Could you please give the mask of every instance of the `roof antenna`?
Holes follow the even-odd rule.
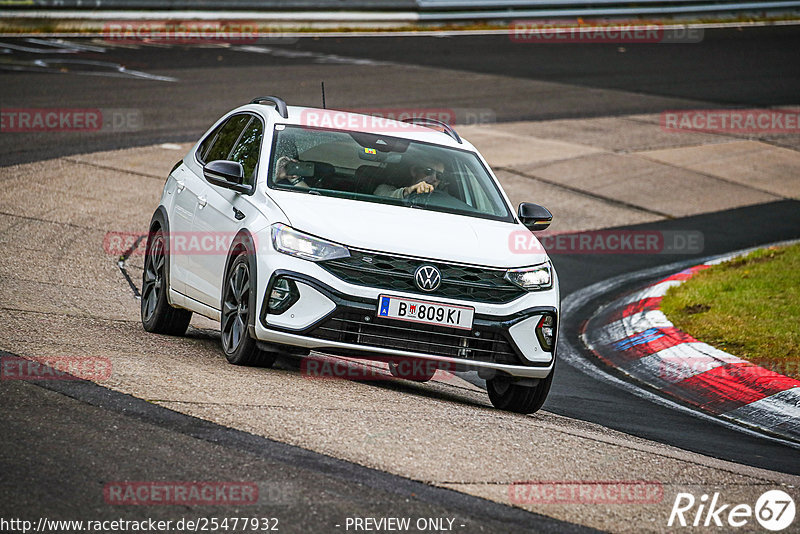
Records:
[[[322,102],[322,108],[325,109],[326,109],[325,90],[324,85],[324,81],[321,82]]]

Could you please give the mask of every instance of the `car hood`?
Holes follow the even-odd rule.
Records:
[[[270,195],[287,216],[289,225],[298,230],[351,247],[395,254],[493,267],[510,268],[534,265],[546,261],[547,257],[534,236],[523,225],[412,208],[284,191],[271,191]],[[525,249],[514,245],[524,236]]]

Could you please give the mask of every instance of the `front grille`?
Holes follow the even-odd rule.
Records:
[[[470,331],[428,325],[407,323],[376,318],[374,312],[338,311],[306,335],[325,340],[384,348],[389,348],[462,359],[516,365],[520,365],[520,360],[515,353],[513,347],[501,332],[476,328]],[[475,332],[481,333],[476,337]]]
[[[320,262],[319,265],[343,280],[356,285],[428,295],[490,303],[504,303],[512,301],[526,293],[520,288],[504,279],[505,270],[456,265],[439,262],[397,257],[381,254],[351,250],[351,257]],[[442,281],[440,287],[434,292],[424,292],[415,287],[414,274],[417,268],[424,264],[434,265],[441,271]]]

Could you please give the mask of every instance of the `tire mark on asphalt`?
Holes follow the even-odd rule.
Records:
[[[586,191],[551,180],[546,179],[517,170],[511,167],[499,166],[495,166],[494,169],[544,183],[564,190],[591,198],[615,206],[629,209],[668,219],[674,219],[674,216],[666,213],[636,205],[628,202]]]
[[[744,183],[718,176],[694,169],[690,168],[691,172],[710,179],[726,184],[740,187],[772,196],[777,200],[794,200],[794,198],[760,188]],[[687,167],[682,167],[678,165],[656,159],[637,152],[633,152],[628,155],[636,156],[649,161],[683,171],[687,170]]]
[[[127,271],[127,267],[126,263],[128,258],[146,236],[141,234],[137,239],[117,260],[117,265],[120,271],[127,282],[133,294],[134,298],[138,299],[142,298],[140,292]],[[4,212],[0,212],[0,215],[53,224],[63,225],[99,232],[100,230],[90,227],[65,222],[55,221],[35,217],[20,215]]]
[[[164,180],[166,179],[161,176],[125,169],[89,162],[78,160],[67,157],[61,159],[64,161],[79,165],[83,165],[105,170],[124,173],[153,179]]]
[[[100,230],[94,227],[86,226],[68,222],[51,220],[45,219],[38,217],[29,216],[0,211],[0,215],[24,219],[27,220],[51,224],[64,226],[68,226],[79,229],[88,230],[95,232],[100,232]]]
[[[86,286],[68,284],[61,282],[51,282],[39,279],[35,279],[27,278],[23,276],[19,276],[15,274],[4,274],[4,277],[20,281],[62,288],[70,288],[80,290],[84,290]]]
[[[6,311],[20,313],[25,313],[61,317],[66,317],[82,319],[87,319],[120,323],[140,324],[140,320],[121,319],[116,319],[90,315],[85,315],[66,313],[19,309],[20,308],[4,307],[0,306],[0,311]]]

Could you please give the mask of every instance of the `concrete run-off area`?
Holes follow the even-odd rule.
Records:
[[[700,495],[714,488],[729,503],[753,503],[767,489],[800,483],[798,477],[752,468],[699,455],[544,411],[529,417],[492,409],[483,390],[441,370],[432,382],[313,380],[304,377],[297,362],[280,360],[275,369],[233,367],[221,355],[216,323],[196,316],[185,339],[144,333],[139,322],[139,304],[119,270],[116,257],[102,246],[107,232],[145,232],[170,168],[184,155],[189,145],[157,146],[74,156],[0,169],[0,322],[0,349],[26,357],[90,357],[110,359],[112,372],[97,383],[176,411],[437,486],[450,488],[572,522],[615,532],[668,531],[667,520],[678,492]],[[727,135],[664,132],[657,115],[466,126],[458,130],[486,155],[513,202],[535,201],[554,212],[553,232],[570,232],[633,224],[800,197],[800,153],[790,148],[791,142],[771,143]],[[540,480],[581,484],[602,481],[645,481],[651,491],[625,502],[544,499],[529,491]],[[142,257],[132,256],[127,268],[137,286],[141,279]]]

